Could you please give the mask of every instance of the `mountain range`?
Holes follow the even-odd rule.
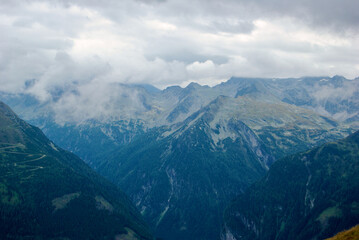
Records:
[[[77,154],[89,164],[95,166],[96,155],[120,145],[129,143],[134,137],[154,127],[169,126],[182,122],[194,113],[205,107],[212,101],[221,96],[225,96],[233,98],[242,97],[264,103],[282,104],[286,103],[290,105],[308,109],[330,120],[334,120],[333,124],[341,123],[351,127],[358,128],[359,105],[359,79],[349,80],[339,76],[332,77],[306,77],[294,79],[280,79],[234,78],[213,87],[203,86],[193,83],[184,88],[174,86],[159,90],[149,85],[112,84],[106,96],[89,103],[89,99],[83,99],[80,91],[76,89],[62,89],[52,90],[49,98],[43,101],[25,92],[20,94],[0,93],[0,100],[4,101],[24,119],[34,125],[40,127],[49,138],[53,140],[60,146]],[[85,150],[87,147],[90,151]]]
[[[155,235],[165,239],[218,239],[223,221],[222,213],[234,197],[245,192],[248,187],[263,177],[276,160],[344,137],[358,128],[359,104],[359,79],[349,80],[339,76],[333,77],[306,77],[295,79],[278,79],[234,78],[213,87],[203,86],[193,83],[184,88],[173,86],[162,90],[146,85],[113,84],[107,99],[98,99],[96,105],[84,106],[81,101],[81,93],[72,88],[70,92],[63,88],[53,93],[48,101],[41,101],[29,94],[18,94],[1,93],[0,97],[31,123],[41,128],[48,137],[60,146],[77,154],[96,171],[123,189],[149,224],[154,229]]]
[[[216,239],[221,223],[223,210],[230,200],[243,191],[251,184],[264,175],[276,158],[288,153],[307,149],[316,144],[333,139],[343,134],[332,122],[307,110],[283,104],[264,103],[249,99],[241,98],[219,97],[208,105],[192,115],[183,122],[172,126],[153,129],[135,139],[125,146],[121,146],[103,157],[104,161],[96,167],[98,172],[120,186],[129,195],[145,217],[152,225],[159,236],[168,239]]]

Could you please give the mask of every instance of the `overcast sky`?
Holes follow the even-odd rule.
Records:
[[[161,88],[171,85],[179,85],[184,86],[193,81],[202,84],[214,85],[235,76],[268,77],[288,77],[338,75],[353,78],[359,76],[359,0],[353,0],[197,0],[114,0],[104,1],[96,0],[62,1],[58,0],[38,1],[0,0],[0,90],[16,92],[26,91],[32,93],[45,100],[48,96],[48,92],[55,88],[70,88],[76,86],[95,87],[115,82],[132,83],[149,83]]]

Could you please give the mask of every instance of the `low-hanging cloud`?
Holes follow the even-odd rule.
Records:
[[[103,121],[113,118],[119,118],[124,119],[136,116],[136,114],[144,112],[146,110],[139,96],[140,95],[138,91],[133,89],[127,89],[126,87],[119,84],[102,84],[96,81],[94,82],[90,82],[76,87],[76,91],[71,91],[65,92],[63,96],[57,101],[50,105],[55,115],[55,119],[58,124],[73,123],[78,123],[90,119],[95,119]]]

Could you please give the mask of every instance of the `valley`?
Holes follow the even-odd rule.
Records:
[[[350,118],[337,118],[341,102],[331,96],[325,101],[315,101],[317,92],[312,92],[317,85],[335,89],[357,84],[357,80],[349,80],[339,77],[327,78],[279,79],[275,81],[270,79],[251,79],[233,78],[222,84],[212,87],[190,84],[186,88],[170,87],[164,90],[148,91],[140,85],[133,86],[125,85],[117,86],[136,93],[141,102],[134,107],[127,95],[120,95],[116,101],[107,103],[113,104],[111,115],[79,120],[58,118],[58,113],[52,108],[61,102],[61,98],[56,102],[41,103],[35,100],[23,102],[24,96],[2,94],[2,99],[8,101],[14,108],[19,110],[28,121],[41,127],[45,134],[57,144],[79,155],[95,170],[125,191],[157,236],[163,239],[218,239],[223,223],[222,214],[228,205],[237,195],[245,193],[248,187],[263,177],[275,161],[292,154],[310,149],[324,143],[341,139],[357,129],[355,114],[359,113],[356,103],[355,92],[344,101],[352,103]],[[321,104],[326,107],[331,100],[339,106],[327,109],[323,115]],[[292,94],[292,87],[302,94]],[[130,106],[130,115],[126,104]]]

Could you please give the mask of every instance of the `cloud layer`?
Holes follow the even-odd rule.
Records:
[[[17,92],[30,92],[42,100],[48,100],[52,92],[61,89],[73,89],[79,91],[113,83],[149,83],[161,88],[171,85],[185,85],[193,81],[203,84],[214,85],[233,76],[282,77],[297,77],[307,75],[343,75],[349,78],[353,78],[359,75],[359,2],[355,0],[325,0],[311,1],[257,0],[253,1],[229,0],[224,1],[202,0],[189,1],[159,0],[88,1],[83,0],[73,1],[24,1],[0,1],[0,85],[0,91]]]

